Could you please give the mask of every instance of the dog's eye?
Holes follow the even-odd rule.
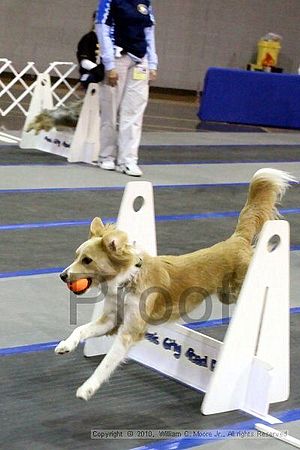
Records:
[[[90,264],[92,261],[92,259],[88,257],[85,257],[82,259],[82,263],[86,265]]]

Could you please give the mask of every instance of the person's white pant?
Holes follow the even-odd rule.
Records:
[[[120,58],[116,58],[116,68],[119,77],[117,87],[111,87],[104,81],[100,86],[101,127],[101,148],[99,158],[100,161],[111,160],[117,160],[117,164],[124,164],[137,163],[138,157],[138,150],[141,138],[142,126],[144,112],[148,101],[149,89],[148,79],[144,80],[133,80],[133,74],[134,68],[136,65],[128,55],[125,55]],[[117,116],[119,120],[118,129],[117,131]]]

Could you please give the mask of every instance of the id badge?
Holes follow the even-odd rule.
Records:
[[[148,76],[148,72],[147,67],[141,64],[139,64],[135,66],[133,70],[133,79],[136,80],[147,80]]]

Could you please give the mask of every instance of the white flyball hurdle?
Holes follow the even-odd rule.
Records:
[[[118,216],[117,223],[118,228],[128,233],[130,240],[137,243],[143,242],[143,249],[151,255],[155,256],[157,251],[153,191],[151,182],[138,182],[131,182],[127,183],[125,189]],[[86,357],[95,356],[101,354],[106,354],[113,342],[113,337],[108,336],[104,336],[100,338],[91,338],[86,341],[84,348],[84,353]],[[96,320],[101,315],[103,307],[103,302],[99,302],[95,304],[92,320]],[[141,208],[136,211],[138,202],[142,202]]]
[[[99,93],[99,85],[95,83],[90,83],[86,93],[81,111],[75,131],[68,156],[68,162],[83,162],[87,163],[98,162],[98,157],[100,150],[100,116]]]
[[[207,415],[240,409],[270,423],[279,422],[268,414],[270,404],[287,400],[289,396],[290,365],[289,348],[289,223],[283,220],[267,221],[262,230],[223,343],[217,340],[179,324],[169,323],[157,326],[151,325],[144,340],[131,349],[128,357],[140,363],[205,393],[201,408],[203,414]],[[147,182],[132,182],[127,184],[123,197],[116,226],[127,232],[131,241],[135,241],[151,254],[156,255],[155,221],[152,185]],[[83,351],[87,357],[107,353],[113,338],[101,337],[88,340]],[[138,212],[134,211],[134,200],[139,197],[144,198],[144,204]],[[93,318],[98,317],[101,312],[103,301],[95,305]]]
[[[39,134],[35,134],[34,130],[27,132],[27,127],[40,112],[44,109],[55,109],[53,101],[53,91],[49,74],[44,73],[38,75],[35,87],[26,119],[23,128],[20,144],[20,148],[29,148],[36,149],[55,154],[67,158],[69,162],[81,162],[90,163],[97,162],[100,149],[100,117],[99,94],[99,85],[94,83],[90,84],[86,93],[80,115],[74,132],[66,131],[61,131],[54,128],[48,131],[42,130]],[[60,105],[58,102],[56,107]]]

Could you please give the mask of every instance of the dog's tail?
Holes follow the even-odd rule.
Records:
[[[281,217],[276,206],[281,199],[292,182],[297,182],[295,178],[286,172],[269,168],[264,168],[257,171],[254,175],[250,183],[247,201],[239,216],[238,222],[234,235],[240,235],[251,243],[261,230],[264,223],[268,220],[273,220]]]

